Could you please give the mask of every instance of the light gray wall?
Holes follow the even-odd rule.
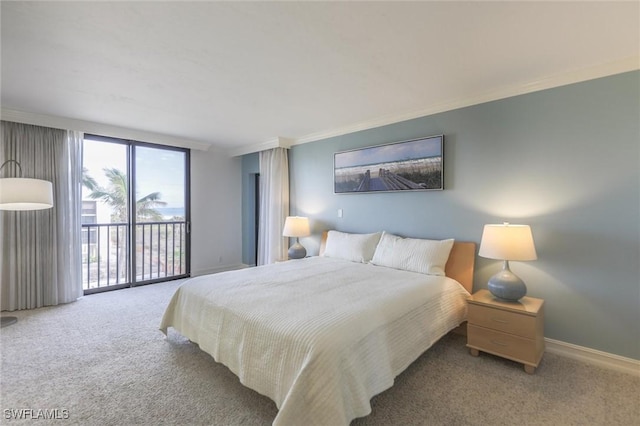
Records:
[[[528,295],[545,299],[545,337],[640,360],[640,142],[640,72],[632,72],[474,106],[294,147],[290,150],[291,214],[310,216],[315,236],[300,240],[311,253],[316,253],[320,231],[330,228],[354,232],[385,230],[406,236],[441,238],[448,237],[479,242],[484,224],[507,221],[531,225],[539,257],[537,261],[512,263],[512,269],[525,280],[529,289]],[[332,186],[333,153],[342,150],[416,138],[438,134],[445,134],[445,191],[426,192],[334,195]],[[478,257],[474,289],[486,288],[487,279],[501,268],[499,262]],[[336,217],[338,208],[343,209],[343,218]]]
[[[242,223],[240,218],[242,190],[241,179],[241,159],[228,157],[225,152],[191,150],[191,250],[192,254],[191,269],[192,276],[195,276],[227,269],[234,269],[242,265]]]

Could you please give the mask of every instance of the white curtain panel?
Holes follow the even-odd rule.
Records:
[[[284,223],[289,213],[289,182],[288,153],[286,148],[276,148],[260,152],[260,210],[258,240],[258,265],[270,264],[282,259],[286,259],[288,250],[286,238],[282,236]]]
[[[81,165],[82,133],[2,121],[2,138],[0,142],[0,163],[10,159],[18,161],[22,168],[22,177],[52,181],[54,208],[34,211],[0,211],[0,236],[2,241],[0,261],[1,309],[10,311],[28,309],[74,301],[83,294],[81,276],[81,236],[80,232],[81,202]],[[2,172],[2,177],[14,177],[17,169],[8,167],[11,163]]]

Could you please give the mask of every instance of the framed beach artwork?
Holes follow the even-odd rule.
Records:
[[[334,153],[334,194],[406,191],[417,191],[440,190],[444,189],[443,174],[443,161],[444,135],[436,135],[423,138],[386,144]]]

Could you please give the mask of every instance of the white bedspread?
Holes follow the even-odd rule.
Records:
[[[369,414],[371,397],[392,386],[394,378],[443,335],[466,319],[466,290],[455,280],[329,258],[314,257],[265,266],[192,278],[177,290],[166,310],[160,328],[166,334],[168,326],[174,328],[236,374],[244,385],[272,399],[280,410],[273,425],[347,425],[352,419]]]

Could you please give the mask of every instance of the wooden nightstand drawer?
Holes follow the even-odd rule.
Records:
[[[532,339],[536,337],[537,333],[537,322],[536,317],[525,315],[518,313],[482,306],[470,304],[468,312],[468,323],[472,324]]]
[[[531,365],[537,366],[541,356],[543,348],[536,347],[540,344],[535,340],[522,337],[468,324],[468,346],[493,354]]]
[[[523,363],[525,371],[530,374],[534,373],[544,353],[544,321],[543,300],[530,297],[523,297],[517,302],[509,302],[498,300],[486,289],[482,289],[472,295],[468,302],[467,345],[470,349],[471,355],[476,356],[482,351]]]

